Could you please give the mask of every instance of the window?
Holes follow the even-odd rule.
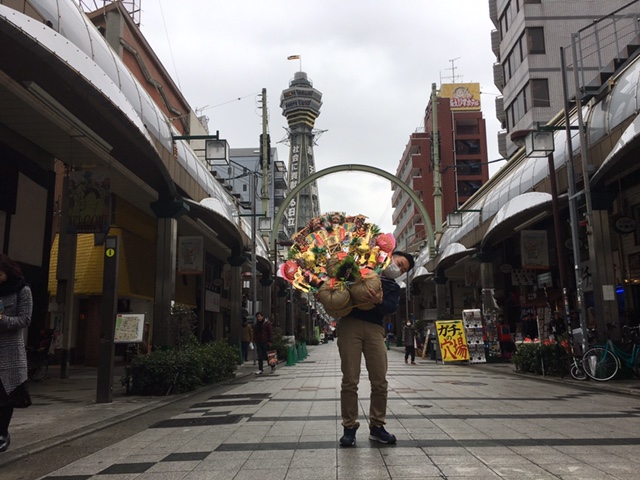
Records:
[[[481,175],[481,162],[478,160],[458,160],[456,166],[457,173],[460,175]]]
[[[474,119],[470,120],[466,119],[461,119],[456,121],[456,134],[461,135],[473,135],[479,133],[478,122]]]
[[[544,31],[543,27],[530,27],[526,29],[528,45],[528,54],[546,54],[545,48]]]
[[[480,142],[477,138],[473,140],[456,140],[455,145],[456,153],[460,155],[471,155],[480,154]]]
[[[532,106],[537,107],[550,107],[550,101],[548,83],[548,79],[531,79],[531,86]]]
[[[483,183],[479,180],[466,180],[464,181],[459,181],[457,185],[458,187],[458,193],[460,197],[468,197],[472,195],[479,190]]]

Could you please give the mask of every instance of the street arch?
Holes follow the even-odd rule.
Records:
[[[372,166],[357,164],[346,164],[326,168],[314,173],[299,183],[294,189],[290,191],[285,200],[278,209],[274,219],[273,227],[270,236],[270,251],[274,252],[276,247],[276,239],[279,226],[286,210],[292,198],[296,195],[305,187],[311,183],[322,177],[335,173],[347,171],[361,171],[373,174],[384,178],[392,182],[404,190],[409,196],[420,211],[427,233],[427,240],[431,258],[436,255],[435,235],[430,217],[423,203],[413,190],[406,184],[390,173]]]

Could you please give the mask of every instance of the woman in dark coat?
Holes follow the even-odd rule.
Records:
[[[33,304],[31,291],[24,278],[20,266],[6,255],[0,253],[0,406],[0,452],[6,451],[11,443],[8,428],[15,408],[26,408],[32,403],[27,388],[27,364],[23,333],[30,324]]]

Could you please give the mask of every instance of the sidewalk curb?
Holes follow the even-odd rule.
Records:
[[[0,468],[4,466],[26,458],[30,456],[60,445],[94,433],[147,413],[209,390],[215,389],[242,378],[251,376],[251,373],[237,372],[234,377],[217,383],[200,387],[195,390],[181,394],[166,396],[168,397],[145,397],[151,401],[130,412],[119,414],[114,416],[60,435],[54,436],[35,443],[30,444],[18,449],[5,452],[0,456]]]

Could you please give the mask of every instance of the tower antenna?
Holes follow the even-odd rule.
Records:
[[[451,67],[446,69],[451,71],[451,75],[443,77],[441,76],[440,78],[441,84],[443,79],[449,80],[452,82],[450,83],[455,83],[463,77],[461,76],[456,74],[455,72],[457,68],[455,65],[455,61],[461,58],[462,57],[456,57],[458,58],[450,59],[449,62],[451,63]]]

